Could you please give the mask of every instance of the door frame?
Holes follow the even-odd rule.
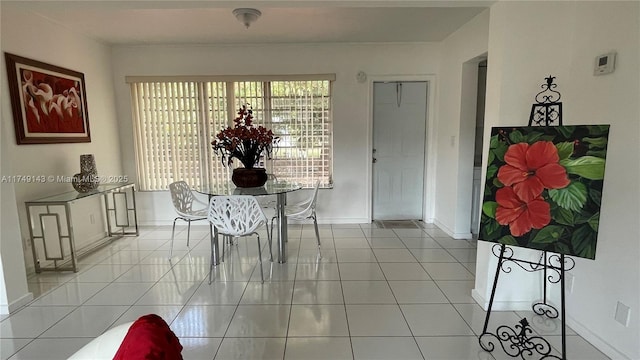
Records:
[[[428,155],[436,154],[435,123],[435,98],[436,76],[428,74],[406,75],[377,75],[373,74],[368,76],[367,80],[369,91],[367,106],[368,116],[367,129],[368,133],[367,178],[367,193],[370,195],[367,197],[368,221],[371,222],[373,217],[373,124],[374,82],[426,82],[427,88],[425,130],[425,145],[423,183],[423,199],[422,203],[423,211],[423,221],[429,223],[433,222],[434,218],[435,196],[435,160]]]

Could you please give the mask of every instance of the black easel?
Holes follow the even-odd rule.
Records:
[[[573,269],[576,263],[573,259],[562,254],[556,254],[548,255],[547,251],[542,251],[540,260],[536,262],[514,258],[512,249],[503,244],[495,244],[492,248],[492,252],[498,259],[491,295],[482,333],[479,337],[479,344],[486,351],[492,352],[495,348],[494,341],[497,340],[505,353],[512,357],[522,359],[533,356],[534,352],[541,355],[540,359],[557,359],[566,360],[566,329],[565,296],[565,272]],[[562,335],[562,357],[551,354],[551,347],[548,341],[540,336],[530,336],[534,333],[525,317],[513,328],[507,325],[498,326],[495,333],[487,331],[499,277],[501,271],[507,273],[513,271],[508,262],[514,263],[527,272],[543,271],[544,282],[543,300],[532,305],[532,310],[538,315],[554,318],[561,317]],[[561,283],[561,306],[560,311],[548,302],[547,291],[547,283],[554,284]]]
[[[492,252],[498,259],[491,295],[482,333],[479,337],[479,344],[486,351],[492,352],[495,348],[493,341],[497,340],[505,353],[512,357],[524,359],[525,356],[530,357],[537,353],[541,360],[552,359],[566,360],[566,324],[565,301],[565,271],[571,270],[575,265],[575,260],[562,254],[548,255],[546,251],[542,251],[538,263],[526,260],[514,258],[512,249],[504,244],[495,244],[492,248]],[[530,336],[534,333],[526,318],[521,319],[513,328],[506,325],[498,326],[495,333],[487,332],[500,272],[510,273],[512,269],[509,265],[509,261],[528,272],[543,271],[544,283],[543,300],[532,305],[532,309],[536,314],[553,319],[561,316],[562,336],[562,358],[551,354],[551,347],[548,341],[540,336]],[[543,90],[535,96],[536,103],[532,105],[528,126],[545,126],[562,125],[562,106],[560,93],[554,90],[558,85],[553,83],[555,77],[551,76],[545,78],[546,83],[541,86]],[[547,295],[547,283],[554,284],[560,282],[561,290],[561,304],[560,311],[548,302]],[[547,275],[549,271],[553,271],[551,275]]]

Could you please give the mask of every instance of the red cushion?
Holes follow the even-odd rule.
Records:
[[[114,360],[182,360],[181,352],[182,347],[178,339],[166,323],[160,316],[154,314],[150,314],[141,317],[132,324],[114,357]]]

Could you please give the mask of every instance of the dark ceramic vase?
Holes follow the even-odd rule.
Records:
[[[232,177],[232,182],[238,187],[242,188],[261,187],[266,183],[267,179],[266,169],[262,168],[253,168],[249,169],[245,168],[237,168],[233,170]]]
[[[99,182],[94,155],[92,154],[85,154],[80,156],[80,166],[81,172],[74,175],[72,179],[72,185],[77,192],[84,193],[89,192],[94,190],[98,188]]]

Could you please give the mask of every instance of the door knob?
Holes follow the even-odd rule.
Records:
[[[373,163],[376,163],[377,161],[376,157],[375,159],[374,157],[372,160]]]

